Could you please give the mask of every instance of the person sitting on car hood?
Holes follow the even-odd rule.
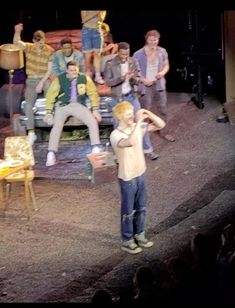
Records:
[[[57,152],[61,133],[65,122],[68,117],[73,116],[84,123],[88,127],[90,140],[93,150],[97,151],[97,145],[100,145],[99,129],[98,124],[101,120],[101,116],[99,112],[99,105],[100,99],[95,85],[91,78],[80,72],[76,61],[71,61],[67,63],[67,72],[61,74],[54,79],[50,86],[46,95],[46,110],[47,112],[44,118],[44,122],[51,124],[53,123],[49,138],[48,150],[46,166],[53,166],[56,162],[56,157],[55,153]],[[90,102],[91,110],[86,107],[87,98]],[[55,105],[55,110],[54,119],[52,113]]]

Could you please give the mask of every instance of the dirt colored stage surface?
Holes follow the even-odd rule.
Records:
[[[1,240],[0,259],[0,302],[88,302],[96,287],[106,287],[116,297],[120,288],[125,288],[129,278],[138,264],[156,259],[160,260],[175,249],[180,248],[197,231],[212,227],[226,218],[217,208],[218,201],[214,206],[209,205],[217,198],[225,196],[224,192],[235,192],[235,171],[234,167],[235,157],[235,127],[227,123],[217,123],[216,118],[221,112],[221,104],[213,98],[204,98],[205,109],[199,109],[192,103],[188,104],[189,95],[177,93],[169,93],[169,127],[176,140],[172,143],[162,140],[156,132],[151,136],[155,149],[161,157],[155,161],[148,161],[148,203],[146,229],[149,236],[155,240],[154,247],[136,256],[131,256],[120,250],[119,223],[119,189],[117,181],[96,185],[87,180],[85,169],[85,156],[89,147],[86,141],[61,142],[59,157],[61,163],[51,168],[44,168],[47,143],[39,143],[34,146],[37,163],[35,167],[37,179],[33,182],[39,211],[32,213],[31,219],[27,221],[21,211],[24,200],[24,192],[22,187],[13,187],[10,207],[5,216],[1,212],[0,223]],[[0,131],[2,143],[8,129],[3,127]],[[230,198],[231,204],[228,208],[232,210],[235,198]],[[206,222],[211,222],[209,227]]]

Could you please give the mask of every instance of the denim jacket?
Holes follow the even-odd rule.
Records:
[[[66,72],[66,62],[63,54],[61,50],[59,50],[55,52],[52,57],[52,73],[56,76],[57,76],[62,73]],[[79,63],[79,70],[80,72],[84,72],[84,61],[83,54],[78,50],[73,49],[73,60]]]
[[[141,76],[146,77],[147,61],[147,56],[144,48],[141,48],[133,54],[133,58],[137,60],[139,64],[141,73]],[[159,46],[157,47],[158,57],[158,72],[162,70],[165,60],[167,60],[168,59],[168,55],[167,51],[163,48]],[[157,91],[166,90],[166,81],[165,77],[164,77],[159,80],[156,80],[156,89]],[[143,84],[139,84],[138,91],[139,92],[142,94],[146,93],[145,92],[145,87]]]

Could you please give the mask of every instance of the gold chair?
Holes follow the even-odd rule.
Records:
[[[27,136],[13,136],[5,138],[4,149],[4,160],[11,162],[12,161],[20,161],[27,162],[31,165],[28,168],[14,173],[10,175],[5,178],[6,186],[6,204],[5,209],[7,208],[8,202],[9,197],[12,183],[20,182],[24,182],[25,194],[25,208],[27,211],[28,217],[29,219],[29,211],[30,201],[32,201],[32,204],[35,211],[37,210],[37,208],[34,191],[33,190],[32,182],[34,178],[34,170],[31,170],[35,164],[34,154],[32,147],[29,142]]]

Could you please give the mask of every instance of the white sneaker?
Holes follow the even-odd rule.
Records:
[[[98,76],[95,78],[95,82],[98,84],[103,85],[105,83],[104,79],[100,76]]]
[[[143,232],[139,234],[137,234],[135,235],[135,239],[138,245],[138,246],[146,248],[149,248],[153,246],[154,244],[154,242],[149,240],[145,237],[145,233]]]
[[[52,166],[56,164],[56,158],[55,153],[50,151],[49,153],[48,151],[47,157],[46,166]]]
[[[37,139],[37,137],[35,133],[33,132],[29,132],[28,135],[28,139],[30,144],[33,145],[34,143]]]
[[[94,153],[98,153],[102,152],[101,146],[96,145],[92,147],[92,151],[90,152]]]
[[[121,247],[122,250],[127,252],[131,254],[137,254],[141,252],[142,252],[142,248],[137,245],[134,241],[134,239],[132,239],[128,241],[124,241]]]

